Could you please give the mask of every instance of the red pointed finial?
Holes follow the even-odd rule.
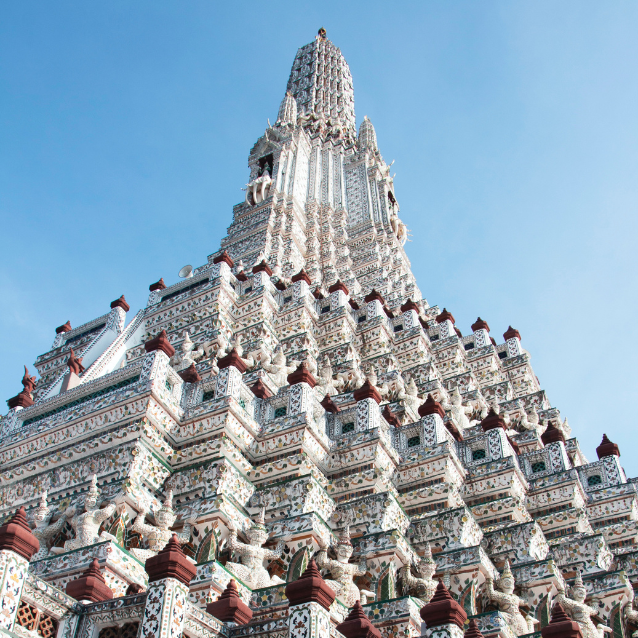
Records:
[[[503,334],[505,341],[514,338],[521,340],[521,336],[518,330],[514,329],[510,326],[509,326],[507,331]]]
[[[378,629],[374,626],[365,613],[359,601],[356,601],[350,612],[344,621],[337,626],[337,630],[343,634],[347,638],[381,638],[381,634]]]
[[[603,434],[602,442],[596,449],[599,460],[607,456],[615,455],[616,456],[620,456],[620,453],[618,445],[610,440],[609,439],[606,434]]]
[[[302,362],[295,371],[288,375],[287,380],[290,385],[293,385],[299,383],[306,383],[312,388],[316,387],[317,381],[311,373],[306,362]]]
[[[389,424],[395,427],[400,427],[401,423],[399,417],[390,409],[389,404],[386,404],[382,413],[382,415]]]
[[[154,283],[149,286],[149,291],[151,292],[164,290],[167,286],[166,286],[164,281],[161,277],[160,280]]]
[[[194,577],[197,571],[194,563],[189,560],[182,550],[176,534],[172,534],[171,538],[163,549],[155,556],[148,558],[145,564],[145,568],[149,578],[149,583],[154,582],[168,578],[173,578],[181,582],[188,587],[191,581]]]
[[[126,301],[124,295],[121,296],[121,297],[111,302],[110,307],[113,309],[117,307],[118,307],[122,308],[126,313],[130,310],[130,306],[129,305]]]
[[[100,569],[98,559],[94,558],[87,570],[78,578],[69,582],[66,587],[66,593],[80,602],[86,600],[93,602],[99,602],[112,599],[113,593],[106,581]]]
[[[82,359],[75,356],[73,349],[70,349],[70,353],[69,358],[67,361],[67,365],[69,368],[69,370],[77,375],[81,374],[85,369],[82,363]]]
[[[487,331],[488,333],[490,330],[489,325],[483,320],[479,317],[478,317],[475,323],[474,322],[471,326],[472,331],[475,332],[478,330],[483,329]]]
[[[71,321],[67,321],[66,323],[56,328],[55,332],[57,333],[55,334],[59,334],[71,331],[72,329],[70,322]]]
[[[476,619],[470,619],[468,629],[465,631],[464,638],[483,638],[483,634],[480,631]]]
[[[542,638],[582,638],[579,624],[568,617],[560,603],[556,603],[553,608],[550,623],[541,629]]]
[[[436,322],[440,324],[447,320],[451,321],[453,325],[454,323],[455,325],[455,320],[452,314],[445,308],[444,308],[442,312],[435,318]]]
[[[418,408],[418,414],[422,417],[432,414],[437,414],[443,419],[445,416],[445,411],[440,403],[434,399],[432,395],[428,394],[426,401]]]
[[[440,580],[435,593],[430,602],[420,609],[420,613],[421,617],[426,624],[428,628],[449,624],[454,624],[462,629],[467,618],[467,614],[458,602],[454,600],[442,581]]]
[[[254,395],[259,398],[264,399],[273,396],[273,393],[269,389],[263,382],[261,379],[257,379],[257,380],[250,388]]]
[[[500,414],[496,414],[493,408],[490,408],[487,415],[481,422],[481,426],[484,432],[500,427],[504,430],[506,429],[505,424],[504,418]]]
[[[555,426],[553,422],[550,422],[544,433],[541,435],[541,439],[544,445],[551,443],[560,441],[564,442],[565,438],[563,432]]]
[[[29,561],[34,554],[39,550],[39,541],[32,533],[27,522],[25,508],[21,506],[9,521],[0,527],[0,550],[7,550],[15,553]]]
[[[374,399],[378,405],[382,399],[380,394],[377,389],[373,386],[367,378],[363,384],[359,389],[355,390],[353,394],[355,401],[360,401],[369,398]]]
[[[239,625],[247,624],[252,619],[253,613],[249,606],[244,603],[241,599],[234,579],[231,579],[226,588],[222,593],[218,600],[207,604],[206,611],[222,622],[233,622]]]
[[[146,342],[144,345],[146,352],[150,352],[160,350],[166,354],[169,358],[174,356],[175,350],[169,341],[168,336],[165,330],[162,330],[156,337]]]
[[[288,583],[285,590],[286,595],[291,605],[298,605],[311,602],[315,602],[319,604],[327,610],[330,608],[335,599],[335,592],[326,583],[321,575],[313,557],[309,562],[307,567],[298,580]]]
[[[198,372],[193,362],[189,367],[184,370],[177,372],[182,379],[182,380],[188,383],[196,383],[201,381],[201,377]]]

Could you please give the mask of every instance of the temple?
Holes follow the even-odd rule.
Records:
[[[0,635],[51,638],[240,638],[355,638],[567,636],[625,638],[638,628],[633,585],[638,582],[638,504],[635,479],[628,479],[620,463],[615,424],[602,424],[596,461],[586,459],[568,422],[539,383],[520,333],[510,326],[500,338],[481,317],[462,331],[450,310],[427,303],[417,285],[405,247],[407,235],[389,166],[382,157],[373,123],[365,116],[356,130],[352,76],[343,55],[323,31],[297,51],[278,114],[249,152],[244,201],[235,205],[227,235],[203,265],[184,268],[177,283],[152,282],[146,306],[132,317],[124,295],[105,306],[106,313],[82,324],[72,320],[57,327],[51,349],[36,359],[34,376],[26,368],[0,428]]]

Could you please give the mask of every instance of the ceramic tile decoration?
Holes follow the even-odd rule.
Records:
[[[373,124],[366,116],[356,131],[353,80],[343,55],[323,31],[297,51],[278,116],[250,150],[244,200],[233,207],[231,224],[218,249],[176,284],[152,283],[146,307],[131,318],[124,296],[112,302],[110,311],[80,326],[60,325],[50,350],[36,358],[37,380],[25,370],[23,388],[0,421],[0,517],[4,522],[22,505],[40,547],[29,563],[10,548],[0,548],[0,628],[21,636],[167,636],[340,637],[337,626],[357,603],[385,638],[463,635],[456,625],[422,628],[418,611],[431,600],[440,578],[485,637],[535,635],[548,624],[554,603],[559,600],[587,638],[623,638],[638,628],[633,589],[638,579],[638,503],[635,480],[625,477],[618,446],[604,436],[595,461],[587,461],[570,426],[539,383],[519,332],[511,327],[497,340],[480,317],[463,336],[450,311],[427,303],[412,274],[391,167],[383,160]],[[180,549],[198,566],[189,588],[172,577],[149,583],[144,562],[158,554],[175,533]],[[337,597],[329,612],[313,601],[289,608],[284,586],[302,575],[312,557]],[[83,574],[95,558],[115,598],[88,605],[64,594],[67,583]],[[246,626],[224,623],[204,611],[226,588],[231,578],[254,616]]]

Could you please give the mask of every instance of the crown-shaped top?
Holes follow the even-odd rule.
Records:
[[[287,86],[287,93],[295,100],[299,116],[303,118],[317,118],[329,121],[354,137],[356,133],[355,123],[354,96],[352,78],[348,65],[341,52],[326,36],[325,30],[321,29],[314,41],[300,48],[297,52],[291,71]]]
[[[454,600],[443,582],[439,581],[436,591],[430,602],[423,607],[420,612],[421,617],[426,624],[428,628],[444,625],[456,624],[461,630],[467,618],[467,614],[458,602]]]
[[[287,584],[285,591],[286,595],[291,605],[298,605],[311,602],[316,602],[328,610],[334,601],[336,594],[326,583],[321,575],[313,557],[309,562],[306,569],[299,579]]]
[[[437,414],[443,419],[445,416],[445,411],[441,404],[433,398],[431,394],[428,394],[426,401],[418,408],[418,414],[422,417],[432,414]]]
[[[361,605],[360,601],[357,600],[345,620],[341,624],[337,625],[337,630],[343,634],[347,638],[381,638],[381,633],[373,625],[365,613]]]
[[[474,322],[471,326],[472,331],[474,332],[481,329],[485,329],[488,333],[490,330],[489,325],[483,320],[479,317],[478,317],[475,323]]]
[[[556,603],[553,608],[551,618],[548,625],[541,629],[542,638],[582,638],[579,624],[568,617],[560,603]]]
[[[39,540],[32,534],[26,519],[26,513],[24,507],[20,507],[9,521],[0,527],[0,550],[9,550],[21,556],[29,562],[33,554],[39,550]]]
[[[207,612],[223,622],[233,622],[240,625],[247,624],[252,619],[253,613],[249,606],[244,603],[241,599],[238,592],[235,580],[231,579],[223,592],[217,601],[208,604],[206,608]]]
[[[197,570],[193,562],[188,559],[182,550],[178,541],[176,534],[172,534],[171,538],[166,545],[158,554],[147,559],[145,567],[150,583],[169,578],[173,578],[179,581],[188,587],[195,575]]]
[[[483,638],[483,634],[480,631],[476,619],[472,618],[469,622],[468,629],[465,631],[464,638]]]
[[[599,459],[602,459],[604,457],[613,455],[620,456],[619,448],[617,444],[612,442],[607,436],[608,435],[604,434],[600,445],[596,449],[597,454]]]

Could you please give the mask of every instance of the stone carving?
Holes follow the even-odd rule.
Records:
[[[263,547],[269,536],[265,523],[265,507],[261,507],[260,512],[256,520],[246,533],[249,543],[244,543],[237,540],[237,530],[232,526],[229,531],[228,548],[240,555],[241,563],[227,562],[225,568],[239,578],[244,584],[252,589],[267,587],[283,582],[278,576],[270,576],[263,564],[264,560],[275,560],[281,556],[285,543],[283,539],[279,541],[275,550],[270,550]]]
[[[190,540],[192,528],[196,520],[195,515],[186,521],[182,532],[176,533],[169,529],[175,524],[176,516],[172,504],[173,493],[172,489],[168,489],[163,504],[155,510],[154,514],[156,525],[145,524],[145,518],[149,511],[148,505],[143,505],[132,526],[132,531],[139,533],[148,544],[148,549],[132,548],[131,553],[139,559],[144,562],[150,557],[155,555],[164,548],[174,533],[179,543],[184,544]]]
[[[492,577],[486,577],[486,592],[488,599],[496,604],[506,619],[513,632],[518,636],[534,632],[533,626],[535,621],[529,616],[527,620],[520,611],[520,606],[523,602],[521,598],[514,594],[515,580],[511,571],[509,560],[506,560],[505,567],[498,584],[500,591],[494,589]]]
[[[125,497],[122,493],[116,498],[116,502],[108,505],[103,509],[99,509],[98,504],[100,491],[97,486],[97,475],[93,474],[91,478],[91,486],[83,501],[82,510],[78,513],[78,506],[72,506],[66,510],[65,515],[74,531],[76,538],[66,541],[63,548],[53,547],[50,552],[57,554],[77,549],[91,545],[103,540],[118,541],[111,535],[104,531],[99,534],[99,526],[113,515],[118,508],[122,506]]]
[[[338,391],[334,383],[333,376],[333,371],[328,358],[325,363],[319,370],[317,376],[317,384],[316,389],[320,395],[324,395],[328,394],[332,396],[338,394]]]
[[[32,533],[38,540],[40,544],[39,550],[33,556],[31,560],[35,561],[48,557],[50,549],[48,545],[58,532],[62,530],[66,522],[66,518],[63,514],[55,523],[50,524],[52,514],[47,502],[47,490],[42,492],[39,505],[34,514],[34,520],[35,528]]]
[[[432,558],[432,553],[430,544],[426,543],[424,556],[418,563],[416,567],[419,577],[413,576],[411,572],[411,565],[404,565],[399,571],[404,596],[410,595],[418,597],[425,603],[429,603],[436,590],[438,582],[433,579],[436,568],[436,564]]]
[[[360,590],[354,582],[354,576],[364,576],[367,572],[367,561],[363,556],[358,565],[348,562],[353,553],[353,547],[350,540],[349,523],[347,522],[340,533],[337,545],[334,549],[338,559],[330,559],[327,554],[329,547],[324,543],[320,548],[315,560],[319,568],[329,570],[333,579],[325,579],[327,584],[335,591],[337,597],[348,607],[352,607],[357,600],[366,603],[368,597],[374,598],[374,593],[364,590]],[[351,517],[344,512],[341,516],[342,520],[348,521]]]
[[[297,367],[297,365],[287,365],[287,361],[282,349],[279,346],[275,351],[273,359],[265,353],[263,354],[265,355],[261,362],[262,368],[270,374],[273,381],[277,386],[281,387],[287,385],[287,376],[293,372]]]
[[[445,409],[451,411],[455,424],[461,433],[472,426],[468,416],[474,412],[474,408],[469,405],[463,404],[462,397],[457,386],[452,393],[450,402],[445,401],[441,404]]]
[[[627,589],[629,593],[629,600],[625,604],[623,608],[623,619],[626,623],[630,623],[634,625],[638,625],[638,610],[634,609],[635,594],[634,590],[628,579],[626,579]],[[632,638],[638,638],[638,630],[632,633]]]
[[[594,624],[592,618],[598,614],[597,610],[583,603],[587,595],[587,591],[584,586],[580,570],[578,570],[576,579],[571,588],[572,599],[567,597],[563,588],[559,587],[557,596],[554,599],[556,603],[560,603],[568,614],[579,624],[583,638],[604,638],[604,634],[613,632],[609,627],[600,623]]]
[[[195,363],[204,356],[204,348],[201,346],[196,347],[191,339],[188,331],[184,331],[184,339],[179,350],[181,351],[172,358],[171,363],[178,369],[186,368]]]
[[[269,170],[265,170],[262,175],[251,181],[246,187],[246,204],[253,205],[259,204],[265,200],[269,195],[270,189],[272,184],[272,180],[268,171]]]

